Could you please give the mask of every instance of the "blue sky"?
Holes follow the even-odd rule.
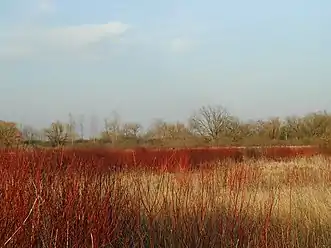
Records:
[[[101,127],[103,118],[111,116],[112,111],[116,110],[124,121],[136,121],[146,125],[156,118],[162,118],[169,121],[184,120],[195,110],[204,105],[222,105],[234,114],[245,119],[300,114],[321,110],[331,111],[331,28],[331,1],[323,0],[261,1],[183,0],[152,1],[102,0],[4,0],[0,4],[0,118],[43,127],[55,120],[67,120],[69,111],[75,116],[84,115],[87,127],[93,118]]]

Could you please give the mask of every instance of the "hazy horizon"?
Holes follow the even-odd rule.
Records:
[[[18,122],[43,128],[56,120],[66,121],[70,112],[78,119],[80,115],[84,115],[87,130],[91,122],[91,116],[97,116],[99,128],[103,125],[103,119],[111,116],[112,110],[118,112],[124,121],[135,121],[147,126],[155,119],[163,119],[167,121],[184,121],[196,110],[205,105],[222,105],[235,115],[243,119],[255,119],[276,116],[300,115],[311,112],[324,110],[331,111],[331,75],[329,71],[331,64],[331,31],[328,25],[331,21],[331,2],[326,0],[306,1],[299,0],[270,2],[260,1],[218,1],[214,0],[200,1],[108,1],[104,0],[90,1],[13,0],[0,2],[0,115],[0,119]]]

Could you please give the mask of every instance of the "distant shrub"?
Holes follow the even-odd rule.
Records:
[[[20,143],[22,137],[21,133],[17,127],[15,123],[9,122],[0,121],[0,147],[12,147]]]
[[[246,148],[244,151],[244,157],[248,159],[252,159],[255,160],[259,159],[264,156],[263,155],[261,148],[255,148],[249,147],[251,148]]]

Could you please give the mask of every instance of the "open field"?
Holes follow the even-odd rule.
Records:
[[[243,152],[242,148],[206,149],[179,149],[175,151],[139,150],[124,151],[87,149],[73,150],[10,150],[0,152],[0,247],[273,247],[331,247],[331,158],[316,154],[319,152],[314,148],[300,148],[271,148],[261,151],[252,150]]]

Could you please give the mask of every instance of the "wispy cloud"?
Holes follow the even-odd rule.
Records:
[[[0,57],[5,58],[11,58],[9,57],[17,58],[21,56],[40,55],[40,54],[55,53],[57,54],[63,52],[67,53],[84,52],[84,48],[88,48],[92,45],[104,40],[110,41],[115,38],[119,37],[125,33],[129,29],[129,25],[121,22],[111,22],[104,24],[89,24],[73,26],[68,26],[52,28],[35,28],[31,30],[23,30],[9,31],[6,33],[2,32],[0,36]]]
[[[172,51],[181,53],[182,52],[186,52],[190,51],[196,46],[196,42],[195,42],[192,40],[185,38],[180,37],[173,39],[170,43],[170,47]]]
[[[119,22],[109,22],[111,23],[94,25],[89,24],[77,26],[71,26],[56,28],[45,30],[39,34],[39,39],[42,41],[47,42],[49,46],[51,46],[66,49],[74,49],[81,48],[85,46],[99,41],[103,39],[115,37],[124,34],[128,30],[129,26],[126,24]]]
[[[54,0],[39,0],[38,5],[38,10],[41,12],[46,13],[50,13],[55,11],[55,5]]]
[[[30,49],[24,46],[18,46],[14,44],[8,44],[4,46],[2,45],[0,45],[0,59],[18,59],[24,57],[26,57],[32,55]]]

